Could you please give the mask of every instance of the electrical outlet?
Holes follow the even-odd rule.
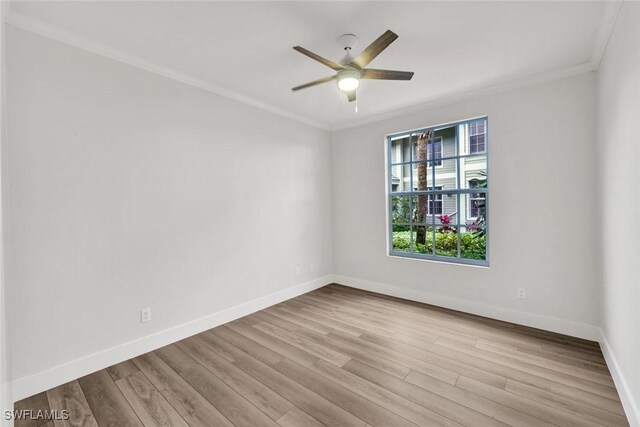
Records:
[[[297,266],[295,269],[295,274],[296,276],[300,276],[301,274],[301,270],[300,266]]]
[[[315,274],[315,265],[314,263],[310,263],[309,266],[309,272],[313,274],[314,272]]]
[[[520,287],[518,288],[517,289],[517,297],[521,299],[525,299],[526,297],[526,292],[525,288]]]
[[[151,320],[151,309],[149,308],[145,308],[140,311],[140,322],[143,323],[147,322]]]

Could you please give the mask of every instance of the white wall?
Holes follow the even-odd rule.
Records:
[[[598,116],[599,128],[598,137],[601,162],[600,167],[602,180],[601,193],[601,205],[603,257],[603,331],[626,384],[617,384],[619,389],[625,387],[623,395],[628,397],[625,407],[629,416],[634,412],[636,425],[640,425],[640,257],[640,227],[636,224],[640,214],[640,199],[637,185],[640,181],[640,26],[640,3],[624,2],[598,73]]]
[[[8,133],[9,179],[8,211],[10,262],[7,266],[14,378],[20,378],[128,342],[333,272],[331,253],[330,138],[328,133],[12,27],[7,28]],[[139,324],[139,309],[152,307],[152,322]],[[294,275],[296,265],[302,267],[300,276]]]
[[[441,105],[378,122],[334,133],[332,154],[334,207],[334,270],[346,283],[381,290],[395,289],[396,294],[426,301],[594,339],[600,319],[599,265],[596,202],[593,191],[596,184],[595,121],[595,74],[589,73],[505,92],[484,95],[447,105]],[[475,117],[488,114],[490,154],[490,268],[483,268],[388,257],[386,239],[384,134]],[[516,287],[525,287],[528,297],[523,300],[516,299]]]
[[[11,394],[11,379],[9,375],[9,371],[7,337],[7,325],[4,270],[4,231],[3,210],[6,205],[4,198],[6,194],[4,187],[5,182],[4,179],[0,179],[0,199],[2,202],[0,209],[0,418],[0,425],[5,426],[10,426],[14,424],[11,420],[4,420],[3,411],[7,409],[11,409],[13,401]],[[6,2],[1,2],[0,5],[0,171],[4,169],[6,160],[4,155],[6,138],[5,136],[6,126],[5,114],[6,110],[5,85],[5,29],[4,18],[6,10]]]

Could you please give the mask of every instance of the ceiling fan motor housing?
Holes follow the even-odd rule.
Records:
[[[356,35],[352,34],[342,34],[337,40],[337,41],[344,50],[349,51],[353,49],[357,44],[358,43],[358,39]]]

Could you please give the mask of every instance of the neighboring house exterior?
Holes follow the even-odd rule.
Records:
[[[473,223],[477,218],[484,199],[484,194],[478,193],[461,194],[458,209],[458,197],[454,194],[447,194],[446,189],[470,189],[481,185],[486,178],[487,163],[486,150],[487,143],[486,132],[486,120],[479,121],[437,130],[428,145],[428,161],[427,185],[429,189],[446,190],[441,194],[429,194],[427,210],[429,223],[440,224],[438,216],[444,214],[452,216],[451,224],[467,225]],[[414,163],[418,137],[417,132],[408,136],[392,140],[390,145],[391,175],[390,183],[392,193],[416,191],[418,186],[417,165]],[[457,186],[458,172],[456,168],[457,159],[456,132],[458,136],[458,149],[461,157],[459,174],[460,186]],[[418,198],[414,196],[412,207]]]

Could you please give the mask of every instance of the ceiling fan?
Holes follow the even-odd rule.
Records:
[[[339,89],[346,94],[349,102],[356,100],[356,91],[359,86],[361,79],[390,80],[412,80],[413,72],[364,68],[370,63],[399,36],[388,29],[387,31],[374,41],[355,58],[349,53],[357,41],[357,37],[352,34],[345,34],[337,40],[343,44],[346,54],[339,64],[299,46],[292,47],[293,49],[323,64],[336,71],[335,75],[329,76],[292,88],[292,92],[313,86],[337,80]]]

